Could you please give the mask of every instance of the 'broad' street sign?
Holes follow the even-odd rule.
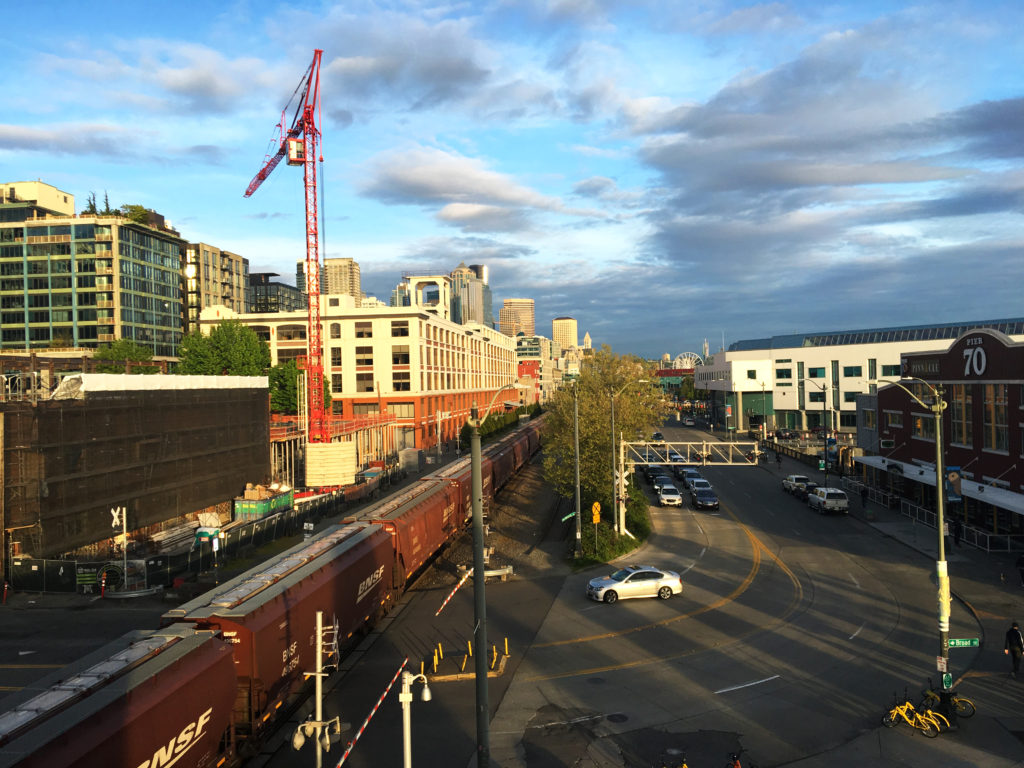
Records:
[[[951,638],[948,642],[950,648],[979,647],[979,638],[969,638],[957,639]]]

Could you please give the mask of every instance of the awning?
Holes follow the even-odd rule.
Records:
[[[1024,515],[1024,495],[997,486],[980,483],[966,479],[961,479],[961,495],[1019,514]],[[885,471],[900,473],[908,479],[934,488],[936,484],[936,476],[934,466],[920,466],[878,456],[856,456],[853,461]]]

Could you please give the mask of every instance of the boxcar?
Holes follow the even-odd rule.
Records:
[[[13,706],[0,716],[0,765],[4,768],[154,768],[173,765],[177,768],[196,768],[216,765],[219,757],[232,755],[230,719],[235,697],[235,672],[230,646],[208,632],[197,632],[184,626],[155,631],[133,631],[32,685],[7,700]]]
[[[303,673],[315,669],[316,612],[324,612],[324,626],[333,627],[340,647],[374,622],[389,609],[398,587],[392,582],[393,556],[391,538],[381,527],[364,523],[328,527],[324,532],[186,604],[164,614],[163,623],[184,622],[197,628],[219,631],[233,649],[238,695],[235,704],[235,728],[242,738],[259,737],[272,721],[278,707],[304,683]]]
[[[395,552],[395,583],[404,585],[454,536],[460,531],[465,519],[462,512],[460,490],[456,485],[440,479],[421,480],[409,490],[359,513],[359,519],[380,526],[390,534]]]

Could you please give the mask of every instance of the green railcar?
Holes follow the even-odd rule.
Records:
[[[252,499],[238,498],[234,499],[234,520],[249,520],[260,519],[292,508],[294,504],[294,490],[289,490],[261,499]]]

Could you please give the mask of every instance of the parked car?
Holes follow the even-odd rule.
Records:
[[[664,438],[663,434],[659,431],[655,431],[652,436],[652,440],[655,441],[662,441],[665,439]]]
[[[719,509],[720,503],[716,494],[711,488],[704,488],[691,495],[691,500],[692,504],[695,509]]]
[[[672,485],[663,485],[658,490],[658,495],[659,505],[664,506],[682,506],[682,497],[678,490]]]
[[[802,475],[795,474],[789,475],[782,481],[782,489],[789,493],[794,493],[796,488],[800,486],[805,486],[809,481],[809,477]]]
[[[849,504],[847,495],[843,490],[830,487],[818,487],[808,497],[808,504],[812,510],[816,510],[821,514],[836,513],[847,514],[849,510]]]
[[[810,494],[819,487],[818,483],[809,482],[803,486],[799,486],[793,491],[793,495],[800,500],[806,503],[808,500]]]
[[[785,428],[780,428],[775,431],[775,437],[780,440],[790,440],[799,439],[800,433],[796,430]]]
[[[688,426],[692,427],[696,425],[696,420],[692,417],[685,417],[682,422],[684,426]]]
[[[694,498],[699,491],[704,490],[713,490],[710,482],[702,478],[698,479],[690,480],[690,488],[691,498]]]
[[[682,583],[679,573],[646,565],[633,565],[619,570],[609,575],[592,579],[588,583],[586,593],[588,598],[611,604],[620,599],[647,597],[657,597],[661,599],[667,599],[682,592]]]

